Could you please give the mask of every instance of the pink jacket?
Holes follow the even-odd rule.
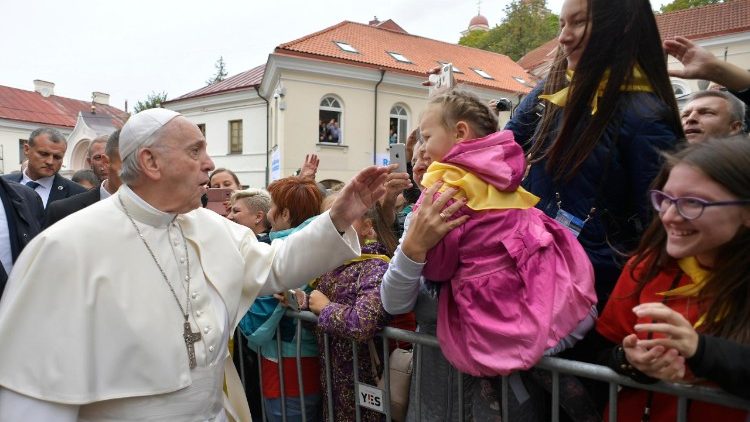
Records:
[[[536,208],[518,209],[495,209],[476,211],[464,206],[453,216],[470,215],[466,223],[450,232],[428,253],[423,275],[434,282],[451,281],[442,286],[439,297],[437,335],[443,354],[458,370],[476,376],[496,376],[530,368],[538,362],[545,350],[554,346],[576,328],[596,302],[593,269],[585,252],[574,236],[563,226]],[[516,144],[511,131],[501,131],[482,138],[457,144],[442,161],[472,173],[500,191],[513,192],[518,188],[525,170],[525,161],[522,149]]]

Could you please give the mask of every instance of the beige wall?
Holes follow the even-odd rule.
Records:
[[[410,132],[418,126],[420,116],[427,104],[427,90],[415,81],[414,87],[383,83],[378,88],[377,121],[377,143],[374,147],[374,93],[375,86],[373,82],[292,70],[283,70],[274,91],[284,92],[284,96],[272,100],[271,136],[274,142],[278,142],[281,156],[281,177],[292,175],[302,164],[306,154],[317,153],[321,160],[317,180],[333,179],[347,182],[359,170],[374,163],[374,153],[379,160],[388,157],[388,143],[391,107],[398,104],[408,110],[407,131]],[[340,101],[344,109],[341,124],[343,146],[331,146],[318,143],[319,106],[322,99],[330,94]],[[470,89],[486,100],[503,96],[517,102],[517,96],[506,93],[477,89]],[[507,118],[505,112],[501,118],[504,122]]]

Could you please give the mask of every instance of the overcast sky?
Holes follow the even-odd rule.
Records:
[[[165,91],[173,98],[203,86],[215,71],[214,62],[223,55],[230,76],[264,63],[275,46],[347,20],[366,23],[375,16],[382,20],[392,19],[412,34],[455,43],[477,11],[477,0],[358,0],[210,0],[130,0],[126,2],[103,0],[44,0],[22,1],[5,0],[2,9],[3,23],[0,27],[0,37],[3,41],[0,65],[0,84],[33,91],[33,79],[41,79],[56,83],[54,94],[89,101],[92,90],[111,94],[110,104],[123,109],[126,99],[130,107],[153,91]],[[499,23],[510,0],[481,0],[481,11],[493,26]],[[548,8],[558,14],[563,0],[548,0]],[[655,9],[668,0],[651,0]]]

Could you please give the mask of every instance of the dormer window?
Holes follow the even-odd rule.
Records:
[[[355,53],[358,54],[359,52],[358,50],[349,44],[344,42],[338,41],[334,41],[334,42],[338,47],[344,51],[351,53]]]
[[[388,51],[390,52],[386,52],[390,55],[396,60],[400,62],[407,63],[412,63],[408,58],[401,54],[396,52],[392,52]]]
[[[473,68],[475,69],[471,69],[480,76],[485,79],[489,79],[490,80],[494,79],[493,77],[483,70],[481,69]]]

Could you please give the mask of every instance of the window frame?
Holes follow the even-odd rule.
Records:
[[[228,120],[228,154],[232,155],[243,154],[243,119],[236,119],[234,120]],[[234,131],[233,124],[238,123],[239,127],[237,133],[238,146],[238,150],[234,148],[233,133]]]
[[[321,133],[319,125],[319,132],[317,142],[320,145],[331,145],[329,146],[343,145],[343,122],[344,110],[343,101],[338,96],[329,93],[322,96],[318,108],[318,116],[319,124],[322,119],[327,125],[331,118],[335,119],[338,125],[338,138],[336,142],[333,142],[320,139]],[[323,103],[327,101],[327,105]]]

